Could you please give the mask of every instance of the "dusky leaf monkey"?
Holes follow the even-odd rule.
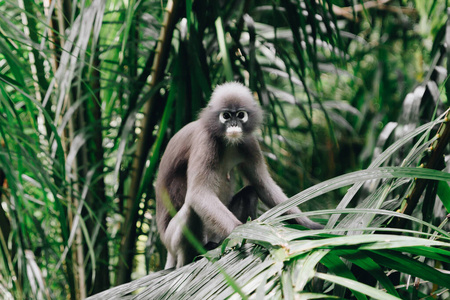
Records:
[[[188,124],[175,134],[169,142],[161,160],[156,185],[157,215],[156,214],[158,228],[162,241],[168,250],[166,268],[179,267],[191,262],[198,253],[183,234],[182,227],[186,226],[203,245],[218,243],[224,240],[235,227],[245,222],[249,218],[256,219],[257,202],[259,197],[267,206],[272,207],[288,199],[281,189],[270,176],[264,158],[257,140],[253,133],[262,124],[263,112],[253,97],[249,89],[241,84],[233,82],[217,86],[207,107],[202,110],[198,120]],[[234,195],[235,187],[233,171],[236,167],[250,184]],[[314,222],[305,217],[294,219],[297,223],[313,229],[322,228],[320,224]],[[168,207],[172,207],[178,212],[172,219]],[[287,213],[301,213],[300,209],[294,208]]]

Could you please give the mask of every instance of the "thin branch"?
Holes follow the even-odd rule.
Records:
[[[155,96],[151,97],[146,103],[144,107],[144,118],[143,122],[144,126],[138,138],[136,154],[132,166],[130,189],[130,193],[125,208],[125,220],[122,229],[122,238],[120,248],[120,252],[122,256],[119,262],[117,271],[116,284],[121,284],[130,281],[133,259],[133,250],[135,249],[136,235],[136,224],[138,217],[138,212],[140,199],[136,199],[139,197],[138,192],[147,158],[148,152],[151,146],[150,142],[153,129],[151,117],[155,108],[159,103],[156,104],[157,92]],[[174,29],[178,19],[177,14],[179,4],[178,0],[169,0],[166,7],[166,11],[159,38],[152,69],[150,86],[154,87],[163,79],[168,57]]]
[[[387,5],[392,0],[376,0],[372,1],[368,1],[363,4],[357,4],[352,6],[346,7],[341,7],[333,4],[332,7],[333,12],[336,16],[340,16],[350,20],[359,21],[357,14],[364,12],[365,10],[372,9],[384,10],[396,13],[411,15],[416,14],[416,10],[413,8]],[[316,1],[322,5],[322,0]]]

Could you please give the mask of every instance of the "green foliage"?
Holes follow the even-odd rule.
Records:
[[[137,278],[134,282],[110,290],[99,296],[113,299],[139,290],[137,298],[273,298],[418,298],[432,295],[443,299],[449,296],[448,271],[450,265],[447,215],[449,211],[447,125],[449,51],[447,5],[446,1],[372,1],[347,7],[349,1],[129,1],[101,0],[62,2],[0,0],[0,299],[80,299]],[[266,112],[266,123],[258,136],[275,179],[289,195],[294,195],[289,202],[267,212],[261,206],[262,217],[234,230],[227,244],[183,269],[146,274],[163,268],[166,253],[157,236],[153,185],[160,157],[169,138],[184,125],[195,118],[216,85],[227,80],[238,80],[250,87]],[[303,231],[293,226],[287,227],[281,223],[291,217],[281,215],[294,205],[300,205],[307,215],[327,224],[324,231]],[[358,278],[359,269],[370,273],[372,281]]]

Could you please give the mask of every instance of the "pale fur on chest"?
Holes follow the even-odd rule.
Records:
[[[228,206],[235,192],[235,167],[244,161],[243,157],[236,147],[227,147],[225,152],[218,167],[217,173],[219,176],[219,181],[217,187],[217,194],[222,203]]]

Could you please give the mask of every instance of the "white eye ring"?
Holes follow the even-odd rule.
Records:
[[[247,122],[248,118],[248,113],[245,111],[238,111],[236,115],[243,123]]]
[[[221,112],[219,116],[220,122],[223,123],[227,122],[231,117],[231,114],[228,112]]]

